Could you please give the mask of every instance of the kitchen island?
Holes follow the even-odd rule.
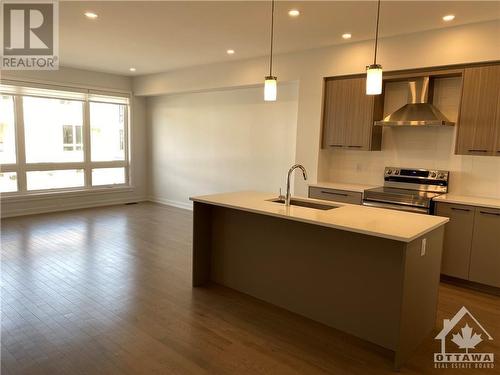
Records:
[[[319,203],[332,207],[312,208],[273,202],[273,194],[250,192],[238,192],[190,198],[194,203],[193,238],[193,286],[197,287],[211,281],[230,287],[319,322],[377,344],[394,352],[394,366],[399,368],[435,325],[444,225],[449,219],[440,217],[354,205],[303,199],[306,204]]]

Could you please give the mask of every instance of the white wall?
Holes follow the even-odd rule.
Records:
[[[327,181],[334,181],[383,185],[383,172],[385,166],[405,167],[450,170],[450,193],[500,198],[500,158],[492,156],[467,156],[453,155],[456,128],[438,128],[416,129],[405,128],[395,129],[386,127],[383,131],[383,140],[382,151],[378,152],[344,151],[324,151],[326,171],[320,180]]]
[[[304,164],[310,173],[311,179],[316,181],[319,158],[328,157],[319,151],[320,139],[323,77],[362,72],[372,58],[373,48],[372,40],[276,56],[276,74],[280,81],[299,81],[299,91],[296,148],[296,161]],[[380,41],[379,59],[385,70],[394,70],[483,61],[500,60],[500,22],[492,21],[387,38]],[[266,72],[267,60],[263,58],[238,61],[222,64],[216,64],[170,72],[134,78],[134,92],[138,95],[157,95],[260,84]],[[299,178],[295,180],[296,193],[305,195],[307,191],[306,186]],[[339,167],[335,161],[331,163],[332,177],[342,178],[333,171]],[[500,157],[490,162],[493,168],[500,169]],[[367,153],[366,158],[377,157],[375,153]],[[495,186],[500,185],[500,181],[493,176]]]
[[[280,84],[278,101],[274,103],[264,103],[262,87],[174,95],[148,98],[147,103],[148,118],[151,146],[150,152],[151,200],[183,207],[190,207],[189,197],[199,195],[230,191],[245,190],[278,191],[279,187],[284,187],[286,172],[295,159],[298,88],[298,83]]]
[[[112,191],[76,193],[75,192],[44,196],[1,199],[1,216],[3,217],[71,209],[139,201],[146,199],[147,185],[146,164],[147,160],[146,153],[146,142],[145,105],[146,99],[142,97],[132,97],[131,104],[131,178],[132,188],[119,191]],[[129,77],[62,67],[57,71],[3,71],[0,78],[70,86],[131,92],[133,88]]]

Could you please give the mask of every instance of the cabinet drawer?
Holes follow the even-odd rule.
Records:
[[[500,210],[484,208],[476,208],[472,246],[470,264],[469,279],[472,281],[496,287],[500,287]]]
[[[311,198],[320,199],[339,202],[353,204],[362,204],[362,193],[349,191],[318,187],[309,187],[309,197]]]
[[[442,203],[438,203],[436,209],[436,214],[439,216],[448,217],[450,220],[445,227],[443,247],[442,264],[441,273],[447,275],[467,280],[469,277],[469,267],[473,233],[475,211],[475,207],[455,204]]]

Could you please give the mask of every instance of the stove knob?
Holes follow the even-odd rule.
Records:
[[[389,175],[392,174],[392,170],[390,169],[388,170],[387,171],[388,176]]]
[[[435,178],[437,174],[435,173],[437,172],[432,172],[431,175],[432,178]]]
[[[398,170],[396,170],[395,173],[395,175],[399,175],[400,171]]]
[[[441,173],[442,174],[439,174],[438,178],[441,179],[445,178],[445,174]]]

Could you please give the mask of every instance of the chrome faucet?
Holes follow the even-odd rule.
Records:
[[[305,167],[300,164],[295,164],[289,169],[287,177],[287,184],[286,189],[285,204],[286,206],[290,206],[291,197],[290,190],[290,178],[292,173],[295,169],[300,168],[302,172],[304,180],[307,180],[307,173]]]

